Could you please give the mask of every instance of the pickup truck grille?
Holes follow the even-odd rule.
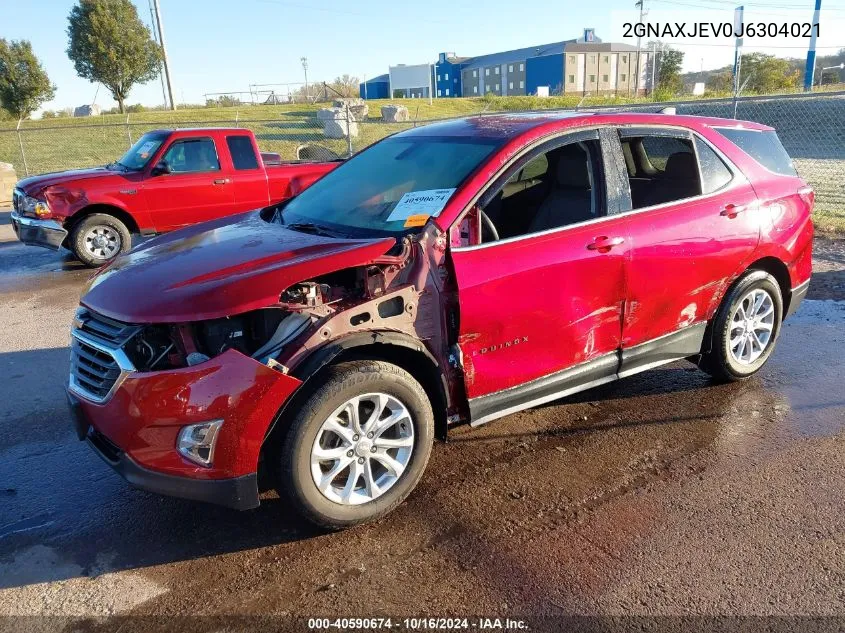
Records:
[[[88,399],[98,403],[107,400],[119,380],[134,368],[121,348],[141,327],[115,321],[81,308],[77,312],[72,333],[71,362],[69,383],[71,390]]]

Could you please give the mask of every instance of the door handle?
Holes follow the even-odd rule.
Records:
[[[226,184],[230,182],[230,178],[223,178],[219,179],[214,179],[213,184],[217,185],[221,185]]]
[[[721,211],[720,210],[720,215],[730,218],[734,218],[740,213],[746,209],[746,207],[741,205],[735,205],[731,203],[725,205]]]
[[[611,238],[606,236],[602,236],[595,238],[595,240],[587,245],[587,250],[596,250],[603,253],[607,252],[616,246],[618,246],[624,243],[624,238],[620,237],[615,237]]]

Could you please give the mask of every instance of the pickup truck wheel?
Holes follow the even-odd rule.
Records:
[[[306,519],[322,528],[339,529],[374,520],[390,512],[406,498],[418,483],[430,456],[434,432],[434,421],[431,404],[420,384],[404,370],[390,363],[368,360],[343,363],[329,368],[295,412],[281,444],[278,487],[280,494],[286,496]]]
[[[712,323],[712,350],[702,356],[700,367],[719,381],[735,381],[744,379],[756,373],[767,361],[774,349],[782,321],[783,303],[780,288],[776,280],[764,271],[755,270],[745,274],[727,293]]]
[[[131,246],[131,235],[124,223],[112,216],[104,214],[93,214],[86,217],[73,228],[70,238],[70,246],[77,258],[85,265],[91,267],[97,267],[113,259],[120,254],[127,252]]]

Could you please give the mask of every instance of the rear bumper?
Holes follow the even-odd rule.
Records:
[[[45,247],[54,250],[58,250],[69,233],[55,220],[43,220],[22,216],[14,211],[10,214],[12,226],[19,240],[25,244]]]
[[[791,290],[790,300],[788,309],[784,318],[788,317],[795,313],[806,296],[807,295],[811,279],[808,280],[797,286]]]

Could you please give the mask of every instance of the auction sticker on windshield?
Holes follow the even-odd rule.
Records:
[[[414,215],[438,216],[456,189],[451,188],[433,190],[415,191],[404,194],[388,217],[386,222],[405,220]]]

